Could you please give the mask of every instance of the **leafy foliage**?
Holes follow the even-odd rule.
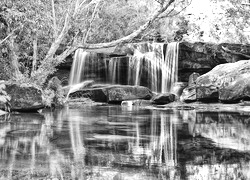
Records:
[[[191,8],[181,14],[182,18],[187,22],[186,27],[186,32],[184,36],[184,39],[191,42],[198,41],[218,43],[226,42],[229,43],[249,43],[250,38],[249,33],[247,34],[246,30],[250,27],[249,20],[249,12],[250,6],[242,4],[242,1],[238,0],[229,0],[225,1],[219,0],[204,0],[204,8],[202,9],[203,6],[199,6]],[[200,2],[194,1],[193,4]]]
[[[65,97],[64,97],[62,88],[61,83],[61,81],[56,77],[54,77],[50,79],[47,86],[44,91],[44,103],[47,107],[51,107],[54,106],[59,107],[63,105],[65,101]]]

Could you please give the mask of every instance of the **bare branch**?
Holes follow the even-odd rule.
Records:
[[[66,15],[64,25],[61,32],[60,32],[59,36],[55,39],[50,48],[44,60],[45,60],[52,57],[53,56],[60,45],[62,41],[66,35],[70,27],[69,26],[70,16],[69,11]]]
[[[238,52],[231,50],[230,50],[227,48],[222,46],[221,48],[223,48],[221,49],[228,53],[232,53],[231,54],[243,56],[244,58],[248,58],[249,60],[250,56],[249,55]]]
[[[9,33],[7,37],[6,37],[1,41],[0,42],[0,46],[2,44],[12,36],[15,32],[15,31],[19,29],[21,27],[17,27],[19,28],[15,28],[11,33]]]
[[[0,40],[0,45],[4,43],[7,39],[11,37],[14,33],[13,32],[11,33],[1,41]]]
[[[57,30],[56,17],[55,13],[54,0],[51,0],[52,12],[53,18],[53,22],[54,28],[53,26],[54,30],[54,39],[56,39],[57,35]]]
[[[140,27],[140,28],[129,35],[124,37],[117,40],[112,41],[107,43],[91,44],[80,44],[79,43],[78,48],[91,49],[95,49],[109,47],[115,46],[119,44],[128,42],[130,41],[146,30],[153,22],[155,20],[164,12],[166,11],[173,2],[175,2],[175,0],[170,0],[169,2],[162,7],[155,13],[154,13],[151,17],[146,23],[141,26]]]
[[[88,29],[87,27],[87,33],[86,31],[85,37],[83,43],[85,44],[86,43],[90,32],[92,27],[92,24],[95,18],[97,13],[97,9],[101,1],[102,0],[98,0],[96,4],[93,12],[92,15],[89,25]]]
[[[185,10],[192,2],[192,0],[190,0],[190,2],[184,7],[179,11],[174,14],[170,15],[170,14],[174,11],[175,7],[172,9],[165,15],[158,17],[162,19],[162,18],[171,17],[172,17],[176,16]]]

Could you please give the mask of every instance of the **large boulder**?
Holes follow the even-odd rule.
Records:
[[[82,97],[91,99],[94,101],[98,102],[119,103],[123,101],[129,100],[142,99],[148,100],[152,98],[153,94],[148,88],[141,86],[120,85],[96,85],[89,88],[83,89],[69,94],[69,98],[73,99],[78,98],[82,98]]]
[[[229,103],[237,102],[240,100],[250,100],[250,73],[248,74],[242,75],[238,77],[235,81],[219,89],[219,100],[226,103],[228,102]]]
[[[250,100],[250,60],[242,60],[234,63],[230,63],[222,64],[217,66],[207,73],[197,78],[194,88],[192,88],[196,90],[196,99],[200,101],[220,101],[224,102],[231,103],[237,102],[241,100]]]
[[[5,89],[7,93],[10,97],[10,101],[9,102],[11,111],[16,111],[33,112],[38,110],[42,108],[44,108],[43,97],[42,91],[38,88],[31,85],[23,84],[21,85],[13,83],[6,83],[6,89]]]

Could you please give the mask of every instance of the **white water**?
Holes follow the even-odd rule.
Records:
[[[166,54],[164,63],[162,65],[162,87],[161,92],[171,92],[173,87],[174,83],[178,81],[178,63],[179,47],[179,43],[177,42],[173,42],[175,43],[169,43],[166,52]]]
[[[85,51],[81,50],[83,49],[78,49],[75,53],[74,60],[72,65],[70,74],[69,85],[73,85],[77,84],[81,82],[81,77],[83,73],[84,75],[85,63],[88,57],[89,53]]]
[[[178,76],[178,59],[179,43],[175,42],[173,43],[169,43],[166,49],[165,56],[164,58],[164,52],[163,43],[148,43],[146,50],[143,51],[143,47],[138,46],[134,51],[134,55],[130,57],[128,61],[126,62],[127,66],[127,71],[126,72],[122,69],[121,60],[119,57],[113,57],[108,60],[104,58],[101,60],[95,57],[89,56],[91,54],[79,48],[75,53],[70,76],[69,85],[73,85],[81,83],[82,81],[90,79],[88,74],[95,75],[93,80],[105,83],[120,84],[139,85],[146,86],[155,92],[170,92],[175,82],[177,82]],[[105,68],[105,73],[101,72],[100,67],[101,65],[104,70]]]
[[[129,64],[129,73],[128,84],[135,85],[141,85],[142,79],[146,77],[143,76],[147,76],[148,82],[148,86],[152,91],[156,92],[160,92],[162,93],[171,91],[175,82],[177,82],[178,78],[178,61],[179,43],[175,42],[173,43],[169,43],[166,50],[166,54],[164,59],[163,47],[163,43],[157,43],[151,44],[150,52],[144,53],[144,54],[136,50],[134,54],[130,59]],[[142,68],[147,68],[147,74],[141,72],[146,70]]]

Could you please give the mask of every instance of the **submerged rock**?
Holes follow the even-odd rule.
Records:
[[[122,101],[121,105],[124,106],[147,106],[152,105],[152,102],[150,100],[146,100],[139,99],[135,100]]]
[[[151,100],[153,104],[162,105],[167,104],[171,102],[174,102],[176,100],[176,96],[174,94],[168,93],[161,93],[163,94],[159,94],[153,97]]]
[[[18,111],[33,112],[38,110],[44,108],[43,98],[42,91],[39,89],[31,85],[23,84],[21,85],[13,83],[9,83],[7,84],[6,85],[6,91],[10,98],[9,105],[10,103],[10,110],[13,111]]]
[[[70,94],[69,93],[69,98],[73,99],[82,97],[89,98],[94,101],[99,102],[117,103],[121,103],[122,101],[129,100],[143,99],[148,100],[152,98],[153,94],[148,88],[141,86],[120,85],[95,85],[90,88],[83,89]]]

